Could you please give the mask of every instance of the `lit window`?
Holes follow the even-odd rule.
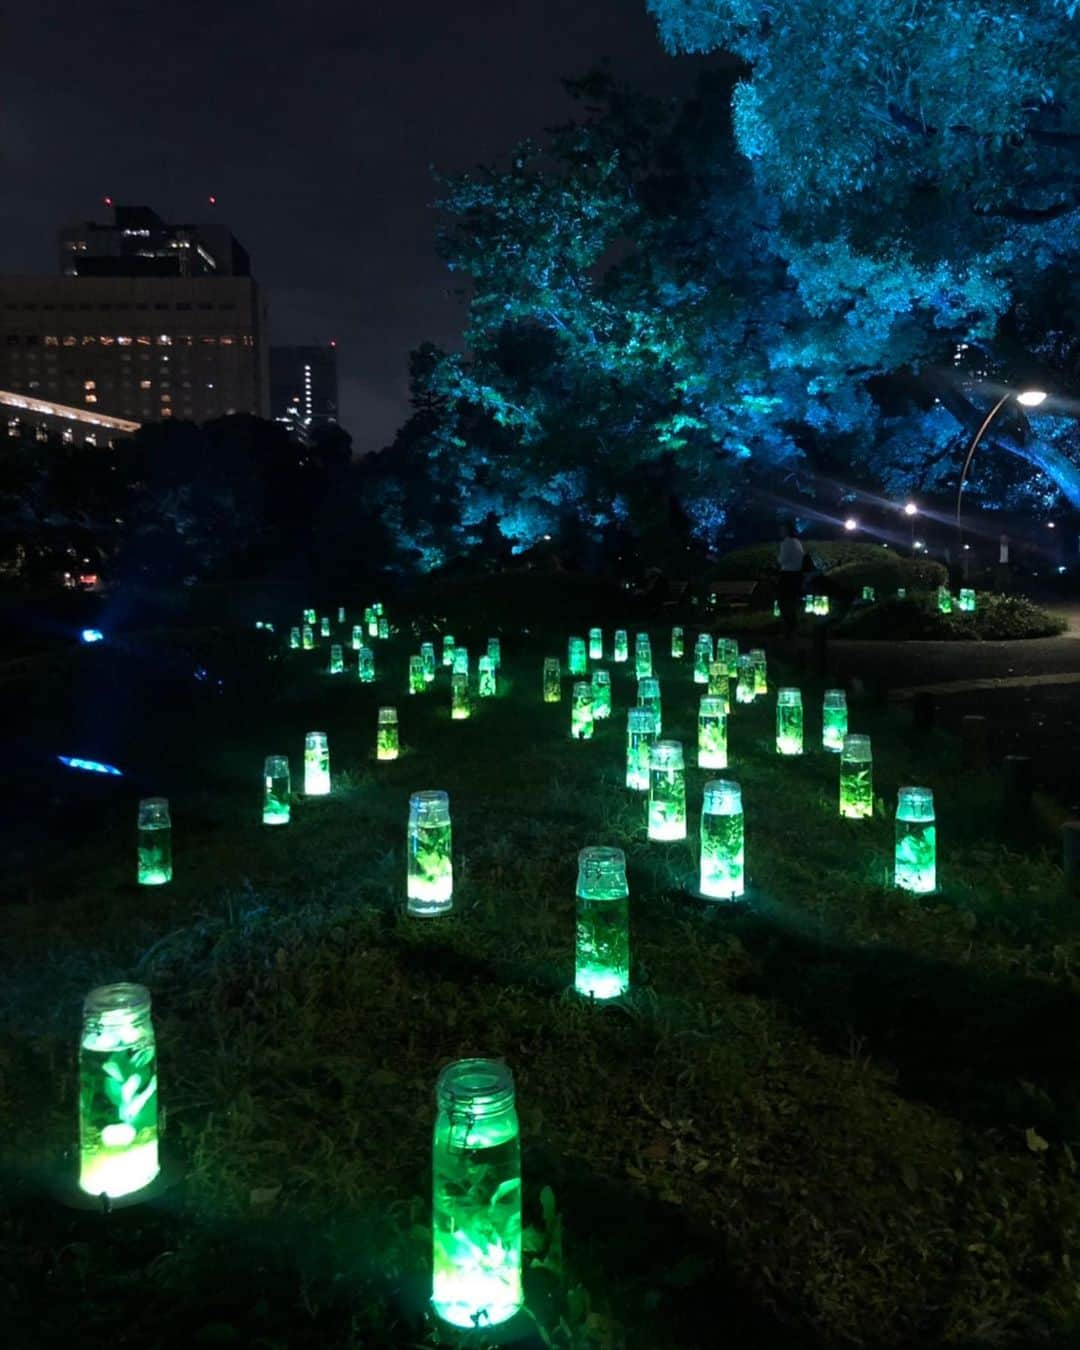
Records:
[[[86,393],[84,397],[85,402],[89,404],[95,404],[98,402],[96,393]]]
[[[163,393],[160,395],[162,404],[167,404],[171,403],[172,399],[170,394],[166,393]]]
[[[85,390],[92,390],[96,389],[96,381],[93,379],[85,379],[83,386]]]
[[[84,346],[92,345],[96,344],[96,338],[91,335],[84,335],[81,340],[81,344]]]
[[[217,339],[212,336],[203,336],[201,339],[202,343],[208,345],[216,345]]]
[[[161,409],[161,418],[168,418],[172,416],[172,409],[169,407],[164,407],[164,405]]]
[[[59,345],[59,338],[56,336],[45,336],[44,341],[45,345],[48,346],[55,347]]]
[[[173,339],[170,335],[158,335],[157,341],[159,345],[172,345]]]
[[[220,344],[228,346],[234,344],[234,336],[222,336],[219,340]]]
[[[132,344],[132,338],[129,336],[119,336],[116,340],[119,346],[128,346]]]
[[[99,337],[99,343],[104,346],[109,346],[114,344],[115,340],[112,336],[105,335]]]
[[[73,347],[77,345],[78,339],[72,335],[65,335],[62,340],[62,345],[65,347]]]
[[[140,389],[150,389],[152,385],[152,381],[148,379],[140,380],[139,385]]]
[[[137,344],[147,346],[151,345],[151,339],[149,335],[138,335],[136,339]]]

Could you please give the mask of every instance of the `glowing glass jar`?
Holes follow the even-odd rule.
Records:
[[[626,787],[638,791],[649,791],[649,761],[651,748],[658,736],[655,714],[650,708],[630,708],[627,717],[627,752]]]
[[[724,700],[715,697],[705,696],[699,701],[698,728],[698,767],[705,769],[723,769],[727,767],[727,715]]]
[[[837,689],[825,690],[823,698],[822,725],[822,743],[825,750],[837,753],[842,751],[844,740],[848,733],[848,713],[845,691]]]
[[[573,683],[572,692],[571,717],[571,729],[570,734],[572,739],[591,739],[594,731],[594,717],[592,701],[592,684],[586,680]]]
[[[638,679],[653,676],[653,667],[651,645],[648,633],[638,633],[635,637],[635,672]]]
[[[319,731],[306,733],[305,740],[304,765],[304,793],[308,796],[328,795],[331,790],[330,764],[327,733]]]
[[[397,707],[384,706],[379,708],[377,716],[376,757],[378,761],[391,761],[398,759],[399,749],[399,733]]]
[[[718,659],[709,663],[707,691],[708,696],[723,698],[725,705],[725,711],[730,711],[730,684],[726,662]]]
[[[958,609],[963,612],[974,613],[976,610],[976,594],[973,588],[961,588],[958,597]]]
[[[409,660],[408,690],[410,695],[421,694],[426,690],[427,681],[422,656],[413,654]]]
[[[754,701],[755,691],[755,674],[750,655],[743,655],[738,658],[738,670],[736,686],[736,702],[740,704],[749,704]]]
[[[485,655],[479,658],[478,665],[478,698],[485,698],[494,697],[496,692],[496,681],[494,664],[489,656]]]
[[[365,606],[363,614],[363,626],[365,634],[369,633],[374,623],[377,632],[377,616],[371,606]]]
[[[358,675],[360,682],[369,683],[375,681],[375,662],[373,649],[363,645],[358,652]]]
[[[778,598],[773,600],[772,614],[774,618],[779,618],[781,614]]]
[[[151,1018],[151,994],[142,984],[118,983],[94,988],[84,1001],[79,1060],[80,1189],[87,1194],[118,1199],[136,1193],[152,1182],[159,1172],[158,1110],[155,1039]]]
[[[434,681],[436,674],[436,661],[434,644],[430,642],[421,643],[420,655],[421,665],[425,684]]]
[[[364,644],[364,635],[362,626],[358,624],[352,626],[351,637],[351,646],[354,651],[358,651]]]
[[[713,640],[709,634],[699,634],[695,642],[693,679],[695,684],[708,684],[708,670],[713,658]]]
[[[346,621],[346,611],[344,606],[339,606],[337,612],[337,621],[339,625],[344,625]]]
[[[899,789],[895,823],[895,851],[894,878],[896,887],[917,894],[928,894],[936,889],[936,826],[933,793],[931,789],[908,786]]]
[[[141,799],[138,806],[137,823],[137,880],[139,885],[161,885],[172,881],[171,823],[168,799],[160,797]]]
[[[343,672],[344,668],[343,650],[341,644],[332,644],[330,652],[329,674],[339,674]]]
[[[501,640],[497,637],[489,637],[487,644],[487,655],[491,661],[494,670],[497,675],[501,665]]]
[[[467,673],[455,671],[451,676],[451,720],[467,720],[471,715],[471,704],[469,686],[469,679]]]
[[[284,825],[289,823],[291,814],[291,780],[288,756],[272,755],[265,758],[264,765],[264,785],[262,823],[269,826]]]
[[[304,624],[302,631],[302,646],[303,650],[310,650],[314,649],[315,643],[313,628],[308,624]]]
[[[629,985],[629,912],[625,857],[621,849],[610,847],[586,847],[578,853],[575,990],[584,996],[601,1000],[617,997],[625,993]]]
[[[906,587],[898,587],[896,592],[897,598],[902,599],[906,598]]]
[[[468,649],[463,646],[456,646],[453,653],[452,674],[463,674],[467,677],[469,673],[470,660]]]
[[[611,717],[612,700],[610,671],[600,668],[593,671],[591,676],[593,720],[605,720]]]
[[[384,606],[383,602],[374,602],[372,606],[372,610],[376,617],[381,617],[384,613]]]
[[[385,640],[389,638],[389,625],[387,616],[380,614],[377,621],[377,637],[381,640]]]
[[[662,731],[662,709],[660,683],[656,677],[648,676],[638,680],[637,690],[638,696],[638,706],[649,709],[653,713],[658,736]]]
[[[410,797],[407,839],[407,912],[415,917],[430,917],[444,914],[452,910],[453,878],[452,855],[452,836],[448,797],[444,790],[414,792]]]
[[[368,615],[367,622],[367,634],[369,638],[378,638],[379,634],[379,614],[376,608],[373,606]]]
[[[313,627],[316,622],[316,610],[308,608],[303,611],[303,620],[305,624]]]
[[[842,816],[853,819],[870,818],[873,812],[873,767],[871,741],[867,735],[849,735],[845,737],[841,751],[839,787],[839,809]]]
[[[614,634],[613,645],[613,658],[616,663],[625,663],[628,659],[629,652],[628,635],[626,629],[616,629]]]
[[[763,649],[751,649],[749,655],[754,676],[754,697],[765,697],[768,692],[767,667],[766,655]]]
[[[801,691],[795,688],[780,688],[777,695],[776,720],[776,749],[779,754],[788,756],[801,755],[803,751],[803,732],[804,724]]]
[[[331,634],[330,625],[330,620],[329,616],[323,616],[320,621],[320,633],[322,638],[329,638]]]
[[[521,1177],[519,1128],[512,1075],[506,1065],[494,1060],[471,1059],[452,1062],[441,1071],[436,1090],[438,1110],[433,1137],[432,1168],[433,1309],[444,1322],[471,1330],[495,1326],[512,1318],[522,1306],[521,1253]]]
[[[584,639],[579,636],[571,636],[568,640],[568,673],[572,676],[584,676],[587,672],[586,644]]]
[[[671,632],[671,655],[673,659],[682,659],[684,655],[684,629],[680,626],[673,626]]]
[[[864,585],[862,589],[862,599],[866,602],[874,602],[876,597],[875,588],[871,585]]]
[[[679,741],[657,740],[651,748],[649,766],[648,839],[656,841],[673,841],[686,839],[686,825],[685,770],[682,745]]]
[[[740,785],[732,780],[716,779],[705,783],[701,824],[700,874],[699,887],[701,894],[712,899],[733,900],[744,896],[744,818]]]
[[[597,661],[603,659],[603,633],[601,628],[594,627],[588,630],[588,655],[590,660]]]
[[[453,635],[447,634],[442,638],[442,647],[441,658],[444,668],[453,668],[454,653],[455,647],[455,639]]]
[[[734,639],[718,639],[718,650],[722,643],[725,662],[726,661],[729,679],[734,680],[738,679],[740,657],[738,641]]]
[[[299,649],[301,645],[301,635],[299,626],[290,627],[289,640],[289,648],[293,650]]]
[[[543,677],[542,684],[544,703],[558,703],[561,698],[561,672],[559,659],[555,657],[545,657],[543,665]]]
[[[939,612],[943,614],[951,614],[953,609],[953,598],[947,586],[939,586],[937,593],[937,600]]]
[[[807,593],[804,597],[804,614],[814,614],[816,611],[816,596]]]

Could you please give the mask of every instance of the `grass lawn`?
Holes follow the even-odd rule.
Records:
[[[411,635],[378,645],[379,682],[324,676],[325,654],[290,654],[251,695],[172,725],[159,709],[133,709],[125,741],[143,769],[132,779],[71,782],[51,805],[49,845],[32,839],[0,909],[1,1302],[8,1347],[419,1347],[444,1343],[428,1318],[430,1149],[435,1076],[447,1060],[470,1055],[505,1057],[516,1078],[523,1146],[527,1293],[535,1345],[614,1348],[1064,1344],[1080,1324],[1080,1187],[1073,1150],[1078,1104],[1080,922],[1061,896],[1061,873],[1037,840],[1015,837],[1001,817],[994,776],[965,774],[951,739],[917,736],[889,710],[853,704],[850,727],[874,737],[876,817],[851,823],[837,816],[837,758],[819,751],[821,687],[804,678],[809,754],[781,762],[772,750],[774,700],[732,711],[729,775],[743,783],[750,903],[706,906],[688,897],[704,771],[689,767],[690,841],[647,843],[644,798],[623,788],[626,707],[635,700],[631,666],[613,666],[614,717],[586,744],[569,741],[569,680],[560,706],[540,703],[541,658],[565,651],[565,637],[504,626],[501,696],[451,723],[447,674],[420,698],[404,694]],[[102,1216],[59,1207],[45,1189],[75,1141],[78,1005],[90,986],[136,978],[154,993],[166,1140],[186,1174],[158,1203]],[[577,850],[591,843],[626,849],[631,896],[633,991],[624,1001],[591,1008],[571,994]],[[411,790],[447,789],[454,823],[455,912],[425,923],[403,916],[405,819]],[[931,785],[938,801],[940,893],[914,901],[889,889],[896,787]],[[334,795],[295,803],[287,829],[260,826],[261,758],[287,751],[298,787],[305,730],[329,732]],[[134,886],[134,799],[156,791],[172,799],[175,882],[156,890]],[[683,740],[693,767],[697,696],[689,661],[668,660],[666,632],[652,630],[667,736]],[[395,763],[374,762],[376,708],[398,705],[403,753]],[[474,668],[488,630],[465,633]]]

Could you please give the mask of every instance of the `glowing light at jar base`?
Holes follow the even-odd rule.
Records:
[[[685,770],[681,743],[676,741],[658,741],[651,747],[649,770],[648,837],[652,841],[667,842],[686,839]]]
[[[895,822],[894,882],[898,888],[917,894],[926,894],[936,890],[936,827],[933,794],[930,789],[911,787],[900,787]]]
[[[447,792],[442,791],[423,791],[411,795],[407,836],[408,859],[406,896],[408,914],[418,917],[437,916],[451,911],[453,890],[452,833]]]
[[[628,892],[625,873],[625,856],[620,849],[593,846],[580,851],[577,893],[576,960],[575,989],[580,994],[600,1000],[621,996],[629,986],[629,925]]]
[[[744,820],[740,785],[732,780],[711,780],[705,784],[701,822],[701,840],[699,889],[701,894],[712,899],[734,900],[744,895]]]

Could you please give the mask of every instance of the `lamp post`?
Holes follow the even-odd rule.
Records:
[[[956,513],[956,523],[958,542],[962,544],[963,539],[961,522],[962,506],[962,495],[972,458],[982,439],[997,415],[1009,400],[1013,399],[1022,406],[1028,408],[1035,408],[1041,405],[1048,396],[1044,391],[1032,389],[1017,392],[1010,390],[1006,391],[992,407],[975,434],[968,448],[963,464],[958,485]]]
[[[914,557],[915,547],[915,519],[918,514],[918,508],[916,504],[909,500],[903,507],[904,514],[908,518],[910,526],[909,547],[910,554]]]

